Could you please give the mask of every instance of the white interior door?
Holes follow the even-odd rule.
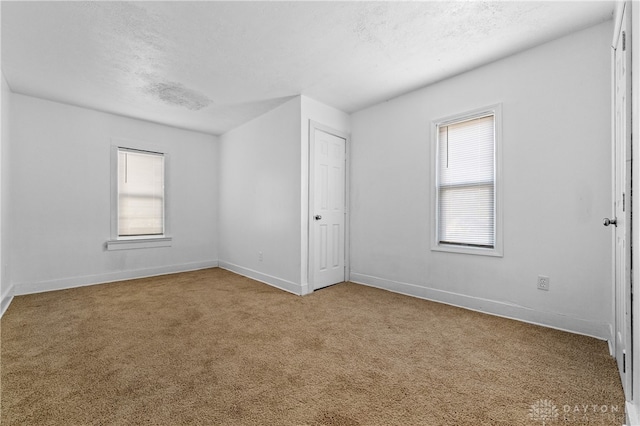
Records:
[[[314,290],[345,281],[345,230],[346,160],[346,139],[313,126],[310,144],[310,228],[309,243],[310,287]]]
[[[622,23],[614,50],[614,158],[613,164],[614,174],[614,219],[605,219],[605,225],[611,224],[615,232],[614,243],[615,321],[615,354],[625,395],[629,401],[632,397],[632,385],[631,326],[632,322],[631,301],[632,294],[630,262],[631,250],[630,215],[631,211],[630,188],[631,164],[631,126],[630,115],[631,111],[630,98],[631,73],[629,67],[631,63],[627,17],[623,11]]]

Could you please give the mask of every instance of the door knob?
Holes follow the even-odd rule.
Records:
[[[322,218],[322,216],[321,215],[317,215],[313,218],[315,218],[315,220],[321,220]]]
[[[603,222],[603,225],[606,226],[613,225],[617,227],[617,219],[613,219],[605,218]]]

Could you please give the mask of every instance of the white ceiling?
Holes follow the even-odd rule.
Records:
[[[591,25],[611,19],[614,2],[488,2],[482,1],[390,2],[2,2],[2,70],[13,92],[219,135],[301,93],[349,113]]]

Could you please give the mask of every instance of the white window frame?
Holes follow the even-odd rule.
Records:
[[[431,138],[431,176],[432,180],[431,191],[432,210],[431,221],[431,250],[435,251],[499,257],[503,257],[503,230],[502,183],[502,104],[496,104],[485,107],[479,108],[459,114],[449,116],[432,121]],[[453,245],[440,243],[438,234],[439,220],[438,163],[439,159],[438,150],[439,127],[448,125],[481,117],[493,114],[495,128],[494,165],[495,169],[494,182],[495,224],[494,229],[495,235],[494,248],[489,248]]]
[[[172,238],[170,232],[168,177],[169,163],[169,154],[152,144],[136,141],[117,139],[113,139],[111,146],[111,194],[110,213],[111,221],[110,240],[107,241],[106,248],[109,251],[116,250],[139,249],[161,247],[170,247],[172,244]],[[126,236],[119,236],[118,225],[118,154],[120,149],[133,151],[147,152],[164,155],[164,233],[160,235]]]

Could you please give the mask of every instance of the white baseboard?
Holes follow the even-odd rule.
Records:
[[[638,411],[638,407],[631,403],[632,402],[627,401],[625,405],[626,421],[626,426],[640,426],[640,417]]]
[[[572,317],[558,313],[539,311],[523,306],[510,303],[475,297],[417,285],[351,272],[351,282],[362,284],[428,300],[447,304],[472,310],[507,318],[578,334],[589,336],[608,341],[611,337],[609,324]]]
[[[608,341],[609,351],[611,356],[615,356],[615,352],[614,343],[615,342],[614,337],[613,325],[611,323],[609,326],[609,336]]]
[[[220,260],[218,266],[223,269],[225,269],[252,279],[272,286],[297,295],[302,295],[302,286],[299,284],[263,273],[228,262]]]
[[[0,302],[0,318],[2,317],[11,303],[13,299],[14,295],[14,291],[15,289],[13,284],[8,287],[8,289],[1,295]]]
[[[21,295],[52,291],[85,286],[154,276],[212,268],[218,266],[218,261],[202,261],[151,268],[112,272],[101,274],[72,277],[59,279],[35,282],[19,283],[15,284],[15,295]]]

